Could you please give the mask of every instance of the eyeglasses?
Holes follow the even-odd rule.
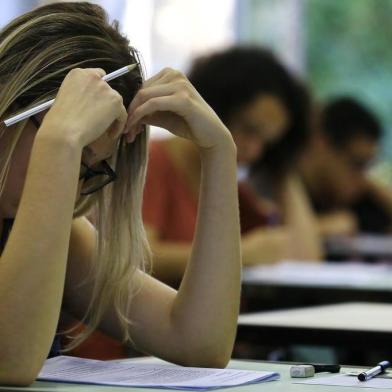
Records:
[[[84,180],[80,194],[83,196],[91,194],[101,189],[105,186],[117,179],[117,175],[110,166],[105,160],[103,160],[93,167],[88,167],[85,163],[81,162],[82,167],[81,170],[81,174],[78,180]]]
[[[83,180],[83,184],[80,193],[81,196],[89,195],[101,189],[105,186],[117,179],[117,175],[107,162],[104,160],[91,167],[86,164],[82,161],[81,164],[81,169],[80,173],[79,180]],[[36,116],[29,117],[33,123],[36,127],[38,129],[41,125],[40,121],[38,121]]]

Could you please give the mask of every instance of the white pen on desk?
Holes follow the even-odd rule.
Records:
[[[52,99],[47,101],[16,115],[4,120],[5,125],[8,127],[26,119],[43,111],[51,107],[56,99]],[[130,64],[132,65],[125,66],[102,77],[102,81],[103,80],[107,82],[123,75],[133,70],[138,64]]]
[[[390,362],[388,361],[383,361],[379,363],[376,366],[369,370],[358,374],[358,380],[361,381],[366,381],[380,374],[384,373],[386,368],[390,367]]]

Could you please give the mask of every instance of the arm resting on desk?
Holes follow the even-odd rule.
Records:
[[[320,236],[318,230],[317,221],[311,208],[310,203],[300,179],[296,176],[292,175],[287,178],[282,196],[282,200],[284,212],[285,222],[290,233],[291,244],[290,257],[302,260],[321,260],[323,255]]]
[[[214,153],[208,151],[204,157],[204,163],[199,208],[198,227],[191,256],[178,292],[156,280],[140,272],[139,277],[141,288],[131,305],[129,316],[132,321],[130,333],[135,344],[139,349],[169,361],[189,366],[222,367],[226,365],[230,358],[236,331],[240,292],[240,266],[239,225],[236,178],[232,175],[236,167],[234,145],[226,145],[227,151],[223,149]],[[79,317],[85,314],[91,289],[88,284],[78,287],[88,272],[89,268],[88,263],[94,250],[95,231],[83,218],[76,222],[71,240],[72,260],[67,271],[67,279],[65,295],[67,308]],[[114,310],[109,310],[102,324],[102,329],[116,337],[122,337]]]

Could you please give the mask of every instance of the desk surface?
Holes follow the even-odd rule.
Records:
[[[272,311],[241,315],[239,319],[239,324],[237,340],[262,344],[281,345],[288,346],[302,344],[315,346],[324,345],[349,349],[355,348],[358,352],[367,352],[374,349],[385,349],[391,351],[392,343],[392,304],[372,303],[342,303],[344,304],[328,305],[295,309]]]
[[[251,267],[243,270],[243,283],[249,285],[266,285],[303,287],[316,288],[336,288],[356,290],[383,291],[387,291],[392,293],[392,266],[388,264],[370,264],[347,262],[314,262],[284,261],[280,263],[272,265]]]
[[[392,304],[372,303],[343,303],[341,304],[327,305],[295,309],[272,311],[241,315],[239,318],[239,325],[271,326],[313,329],[320,329],[341,331],[384,332],[392,334]]]
[[[242,284],[242,312],[249,312],[302,307],[345,302],[373,302],[392,303],[392,264],[369,264],[349,262],[312,262],[284,261],[277,264],[252,267],[244,269]]]
[[[252,362],[231,360],[229,367],[234,368],[251,370],[274,371],[281,374],[281,380],[263,383],[224,389],[225,391],[240,392],[257,392],[261,391],[292,392],[310,391],[325,392],[341,391],[343,387],[321,386],[312,386],[292,383],[294,379],[290,379],[289,370],[291,365],[285,364],[262,362]],[[11,391],[68,392],[116,392],[137,391],[141,392],[156,391],[162,392],[162,389],[115,387],[111,387],[91,385],[82,385],[44,382],[35,382],[32,386],[25,388],[0,387],[0,391]],[[344,392],[350,392],[357,391],[357,388],[344,387]],[[345,368],[341,371],[348,371],[353,370],[350,368]]]

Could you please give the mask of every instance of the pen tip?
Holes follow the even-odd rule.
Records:
[[[128,70],[131,71],[135,68],[137,67],[137,63],[133,63],[135,64],[131,64],[127,66]]]

